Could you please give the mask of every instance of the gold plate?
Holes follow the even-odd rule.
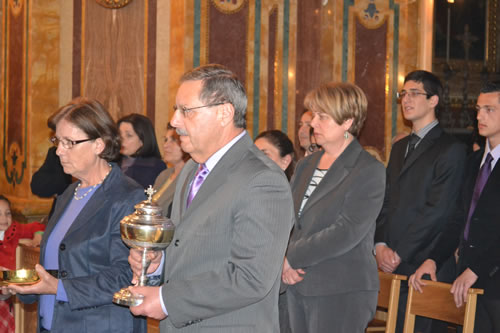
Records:
[[[0,281],[3,285],[13,284],[18,285],[28,285],[37,283],[40,279],[37,273],[34,269],[17,269],[19,270],[14,270],[2,271],[2,281]]]

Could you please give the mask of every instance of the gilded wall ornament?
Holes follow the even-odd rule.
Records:
[[[107,8],[116,9],[121,8],[129,4],[132,0],[96,0],[97,3]]]
[[[231,14],[235,13],[240,10],[243,6],[245,4],[246,0],[212,0],[212,2],[218,10],[226,14]]]

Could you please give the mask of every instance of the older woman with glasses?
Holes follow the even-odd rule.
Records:
[[[41,244],[40,264],[35,267],[41,279],[38,283],[28,286],[9,285],[6,289],[13,293],[22,294],[19,299],[28,303],[38,300],[39,332],[145,332],[145,320],[133,317],[128,309],[112,304],[113,293],[130,283],[132,276],[127,260],[129,251],[122,241],[120,235],[120,219],[133,212],[134,205],[144,199],[143,189],[123,174],[119,167],[113,162],[119,156],[120,144],[117,128],[109,114],[99,102],[91,99],[77,98],[59,110],[53,119],[57,129],[52,141],[57,148],[56,152],[66,173],[77,179],[58,199]],[[54,278],[47,270],[56,271]]]
[[[373,316],[376,307],[378,284],[377,266],[372,252],[376,218],[382,206],[385,186],[385,167],[364,150],[356,138],[366,118],[367,100],[362,90],[353,84],[345,83],[329,83],[316,88],[307,95],[304,104],[314,114],[311,122],[317,142],[323,148],[299,162],[291,183],[296,215],[296,223],[290,238],[282,274],[282,282],[288,286],[286,292],[292,332],[313,332],[362,333]]]

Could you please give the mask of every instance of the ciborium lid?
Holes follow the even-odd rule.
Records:
[[[155,203],[152,198],[154,193],[156,192],[151,185],[145,190],[145,191],[149,198],[139,203],[134,206],[135,212],[123,218],[122,222],[125,220],[130,223],[139,224],[144,224],[148,225],[161,224],[165,223],[170,220],[163,216],[163,212],[162,208]]]

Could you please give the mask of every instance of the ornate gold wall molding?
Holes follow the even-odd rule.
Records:
[[[104,7],[112,9],[118,9],[123,7],[129,4],[132,0],[96,0],[97,3]]]

